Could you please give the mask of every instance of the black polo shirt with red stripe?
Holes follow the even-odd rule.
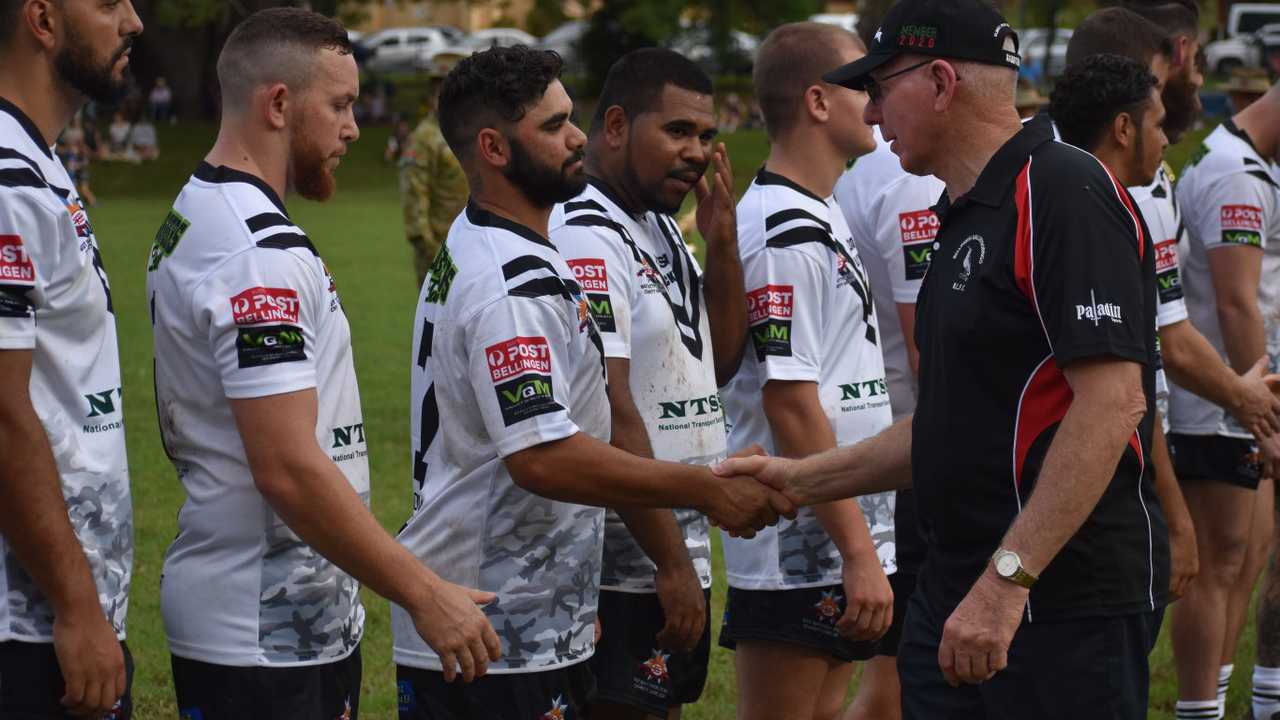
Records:
[[[1040,117],[1030,122],[995,154],[971,190],[953,203],[944,195],[936,210],[942,222],[917,305],[916,339],[920,350],[919,400],[913,423],[912,464],[921,528],[930,547],[920,586],[937,612],[949,613],[969,590],[1034,490],[1043,461],[1073,395],[1061,369],[1081,359],[1109,357],[1140,363],[1148,410],[1127,446],[1108,487],[1083,525],[1043,572],[1030,594],[1027,616],[1032,621],[1150,611],[1165,605],[1169,562],[1167,527],[1154,491],[1150,462],[1156,358],[1154,253],[1150,237],[1130,195],[1094,156],[1054,139],[1051,125]]]

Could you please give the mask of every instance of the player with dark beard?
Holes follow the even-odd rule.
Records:
[[[1162,100],[1166,113],[1163,129],[1171,144],[1177,144],[1199,117],[1203,107],[1198,94],[1204,83],[1203,68],[1204,58],[1199,37],[1199,8],[1195,0],[1124,0],[1122,6],[1153,22],[1167,33],[1172,46],[1169,58],[1168,73],[1162,93]]]
[[[143,27],[129,1],[106,3],[87,0],[0,0],[0,386],[5,389],[0,401],[0,594],[0,717],[130,716],[132,663],[124,638],[132,560],[132,515],[119,390],[121,382],[111,296],[94,233],[67,172],[50,147],[86,100],[112,104],[122,93],[130,48]]]

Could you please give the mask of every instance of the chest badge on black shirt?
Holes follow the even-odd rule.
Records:
[[[984,238],[975,234],[967,237],[960,245],[953,254],[953,259],[961,261],[961,268],[956,280],[952,285],[953,291],[964,292],[967,287],[967,283],[976,267],[980,267],[985,260],[986,250]]]

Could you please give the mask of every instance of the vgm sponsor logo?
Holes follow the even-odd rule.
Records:
[[[602,259],[592,258],[567,260],[567,263],[584,292],[591,293],[605,293],[609,291],[606,265]]]
[[[235,325],[251,325],[263,323],[297,323],[299,318],[300,303],[296,290],[285,288],[252,287],[234,296],[230,299]]]
[[[768,285],[748,292],[747,297],[748,320],[750,324],[755,324],[769,318],[774,318],[790,320],[793,310],[794,297],[793,286],[789,285]]]
[[[1226,205],[1221,208],[1220,214],[1222,230],[1242,230],[1260,232],[1262,228],[1262,211],[1260,207],[1244,205]]]
[[[486,347],[486,358],[492,381],[497,383],[527,372],[547,374],[551,373],[551,361],[549,345],[544,337],[518,337]]]
[[[280,324],[247,328],[243,328],[238,332],[236,343],[238,359],[240,368],[251,368],[279,363],[305,360],[305,336],[299,328],[289,325]]]
[[[6,281],[30,283],[35,281],[34,268],[32,261],[23,244],[21,237],[17,235],[0,235],[0,284]]]

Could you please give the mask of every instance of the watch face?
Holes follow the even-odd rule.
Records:
[[[995,564],[995,568],[1000,576],[1006,577],[1010,577],[1014,575],[1018,569],[1020,564],[1018,557],[1012,553],[1004,553],[996,557]]]

